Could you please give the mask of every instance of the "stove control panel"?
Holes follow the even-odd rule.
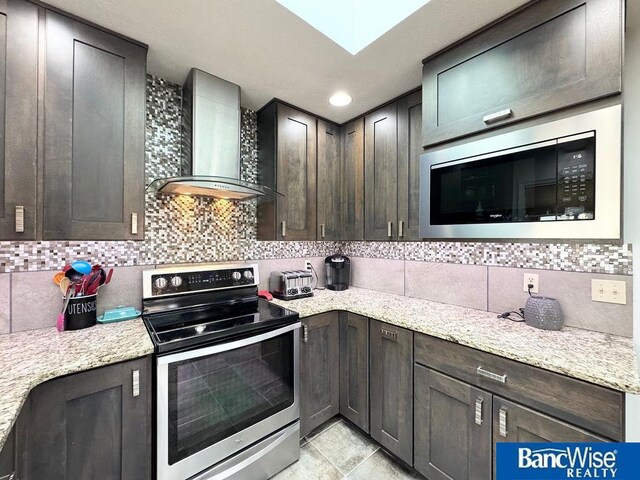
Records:
[[[258,268],[256,264],[233,264],[231,265],[213,265],[209,267],[183,267],[151,270],[143,272],[143,298],[189,293],[238,287],[258,285]]]

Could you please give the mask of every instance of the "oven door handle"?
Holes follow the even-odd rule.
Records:
[[[191,350],[165,356],[159,356],[157,359],[157,365],[164,365],[186,360],[203,357],[231,350],[244,347],[264,341],[301,328],[301,323],[298,322],[278,329],[266,332],[258,335],[252,336],[238,340],[202,348],[195,348]]]

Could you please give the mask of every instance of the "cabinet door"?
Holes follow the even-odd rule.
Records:
[[[360,118],[344,126],[342,130],[343,140],[342,194],[341,198],[343,219],[342,217],[343,229],[341,239],[353,241],[364,240],[364,119]]]
[[[385,448],[408,464],[412,465],[413,449],[413,332],[393,325],[371,320],[370,331],[370,435]]]
[[[397,218],[397,170],[398,166],[397,145],[397,104],[393,103],[365,117],[365,240],[389,240],[394,237]]]
[[[0,480],[5,480],[13,478],[11,475],[15,475],[16,471],[15,466],[15,426],[8,435],[3,446],[0,450]]]
[[[416,92],[403,98],[398,101],[398,221],[397,236],[398,240],[420,240],[419,231],[420,156],[423,152],[422,143],[422,92]]]
[[[277,109],[277,165],[276,182],[278,191],[285,196],[277,200],[277,240],[316,240],[316,141],[317,137],[316,118],[286,106],[278,104]]]
[[[622,9],[621,0],[542,0],[486,30],[457,46],[425,62],[423,69],[423,141],[425,146],[591,100],[621,91]]]
[[[416,364],[414,382],[414,466],[418,471],[431,480],[490,480],[492,472],[492,421],[491,394],[475,388],[469,385]]]
[[[341,312],[340,317],[340,414],[365,431],[369,433],[369,318],[346,312]]]
[[[543,414],[520,405],[498,397],[494,397],[493,406],[493,437],[494,443],[499,442],[597,442],[606,440],[579,428]]]
[[[341,143],[340,128],[323,120],[318,120],[318,135],[317,142],[318,154],[317,177],[317,240],[335,241],[340,239],[341,219]]]
[[[302,319],[302,333],[303,339],[300,350],[300,380],[301,390],[300,399],[301,437],[305,436],[312,430],[339,413],[339,331],[338,312],[331,312]]]
[[[46,479],[61,480],[100,478],[106,480],[117,479],[126,480],[149,479],[151,475],[151,364],[150,357],[104,367],[48,381],[35,388],[30,394],[25,415],[26,433],[18,436],[18,445],[21,479],[30,480]],[[133,376],[135,371],[139,372],[139,393],[133,390]]]
[[[31,3],[19,0],[1,0],[0,5],[0,240],[30,240],[36,238],[36,187],[37,183],[38,81],[38,7]],[[22,233],[16,224],[16,216],[20,210],[24,212],[24,227]]]
[[[51,11],[46,11],[46,66],[44,92],[44,204],[43,235],[45,239],[119,240],[117,239],[143,239],[144,207],[145,91],[146,85],[146,49]]]

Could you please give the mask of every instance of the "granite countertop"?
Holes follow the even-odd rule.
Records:
[[[350,288],[345,291],[315,290],[314,297],[290,301],[274,300],[277,304],[298,312],[301,318],[333,310],[344,310],[501,356],[627,393],[640,394],[640,381],[637,358],[630,338],[573,328],[565,327],[560,331],[547,331],[530,327],[525,324],[497,318],[495,313],[358,288]]]
[[[59,332],[54,328],[50,328],[0,335],[0,438],[1,449],[31,389],[47,380],[69,374],[140,357],[153,353],[153,345],[141,319],[106,325],[99,325],[83,330]]]

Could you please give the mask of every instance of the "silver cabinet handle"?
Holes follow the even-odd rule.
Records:
[[[507,409],[503,407],[499,409],[499,434],[503,437],[507,437],[508,432],[507,429]]]
[[[286,221],[282,221],[281,224],[281,235],[282,237],[286,237]]]
[[[325,238],[325,224],[321,224],[320,226],[321,238]]]
[[[381,328],[380,330],[380,334],[385,337],[389,338],[395,341],[397,341],[398,336],[398,332],[396,331],[389,330],[385,328]]]
[[[392,222],[388,222],[388,224],[387,233],[388,237],[392,237]]]
[[[302,325],[303,342],[306,343],[308,342],[308,325]]]
[[[139,370],[133,370],[132,375],[132,383],[133,397],[135,397],[139,396],[140,392],[140,374]]]
[[[507,118],[511,116],[513,112],[510,108],[486,115],[483,118],[484,123],[489,124],[494,123]]]
[[[475,423],[478,425],[482,425],[483,421],[482,419],[483,415],[483,399],[481,398],[477,398],[475,404]]]
[[[137,235],[138,233],[138,224],[137,226],[138,221],[138,217],[137,213],[133,212],[135,213],[131,213],[131,234],[133,235]]]
[[[24,233],[25,226],[24,225],[24,221],[25,207],[23,206],[16,206],[15,209],[15,232],[18,233]]]
[[[478,366],[476,372],[479,375],[501,383],[506,383],[507,378],[507,374],[501,375],[497,374],[484,369],[483,368],[482,366]]]
[[[401,238],[404,236],[404,221],[399,221],[398,224],[398,237]]]

